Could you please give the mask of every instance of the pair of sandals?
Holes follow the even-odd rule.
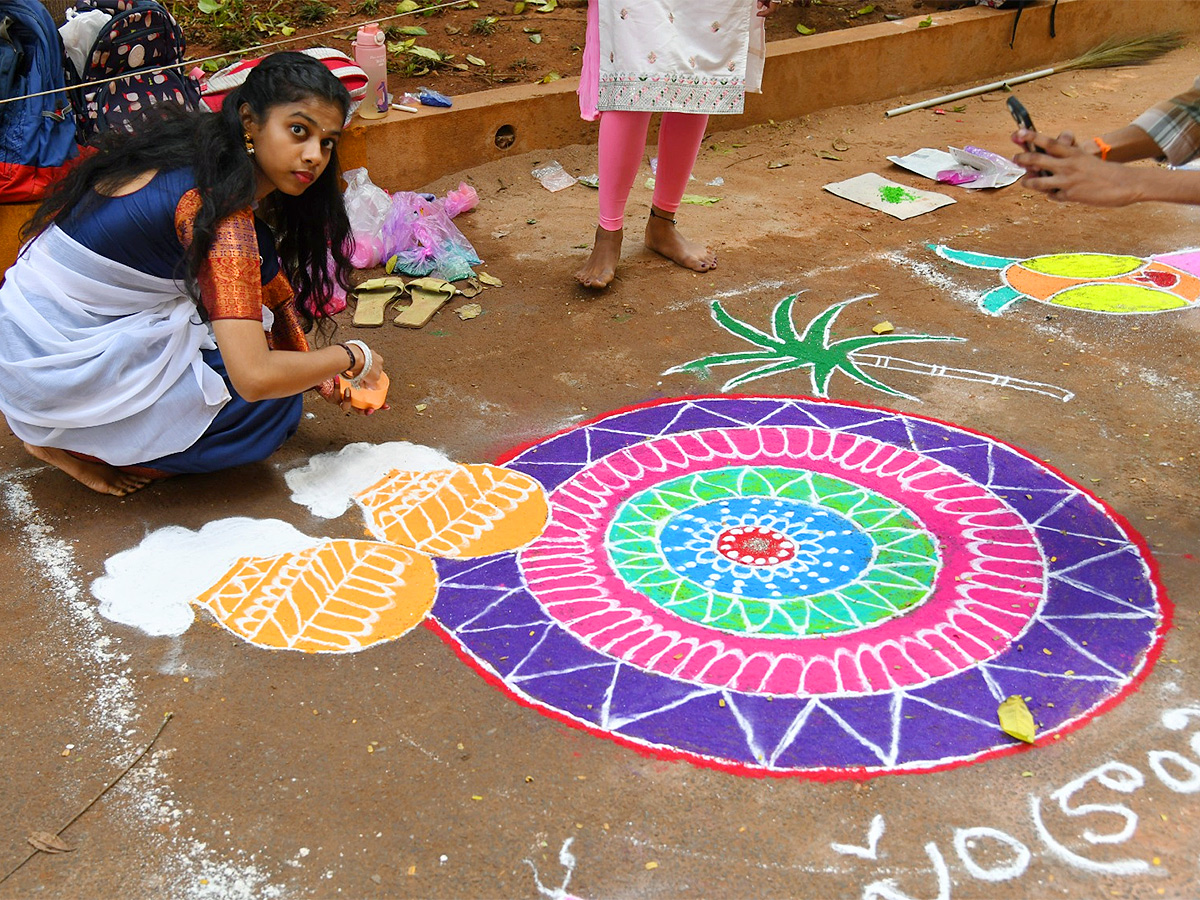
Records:
[[[357,286],[353,292],[357,301],[352,323],[356,327],[382,327],[389,305],[402,303],[406,294],[410,301],[393,320],[394,325],[411,328],[422,328],[437,311],[455,295],[456,289],[452,283],[433,277],[423,277],[406,282],[398,276],[385,276],[367,280]]]

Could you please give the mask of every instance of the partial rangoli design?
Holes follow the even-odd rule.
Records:
[[[1030,698],[1042,743],[1079,724],[1133,688],[1157,653],[1170,615],[1142,541],[1098,500],[1027,454],[990,437],[931,420],[881,409],[795,398],[711,397],[666,402],[621,411],[542,441],[504,463],[540,482],[548,492],[550,519],[542,535],[520,549],[477,559],[438,559],[439,587],[432,620],[465,658],[518,699],[571,724],[658,753],[749,773],[852,775],[921,770],[968,762],[1013,749],[1016,742],[998,727],[996,706],[1011,694]]]
[[[438,589],[434,556],[469,557],[511,551],[533,540],[546,524],[547,504],[542,486],[527,475],[493,466],[452,466],[414,471],[393,469],[352,495],[377,541],[314,538],[278,520],[228,519],[210,523],[198,532],[170,527],[150,535],[137,547],[116,555],[106,563],[106,575],[92,584],[104,617],[156,634],[182,634],[193,622],[192,606],[208,610],[223,627],[244,640],[263,648],[322,653],[356,652],[398,638],[426,619]],[[319,483],[310,486],[324,509],[345,508]],[[356,485],[361,478],[330,472],[334,484]],[[351,461],[361,469],[369,454],[355,453]]]
[[[705,376],[711,367],[752,364],[758,367],[724,382],[722,393],[760,378],[807,369],[810,377],[812,394],[827,398],[831,377],[839,371],[858,382],[890,395],[913,400],[917,399],[868,375],[862,369],[872,368],[963,380],[1043,394],[1066,402],[1075,395],[1059,387],[1012,377],[926,363],[865,352],[876,347],[900,343],[959,341],[963,338],[919,334],[875,334],[832,340],[832,330],[841,311],[851,303],[875,295],[865,295],[833,305],[814,317],[800,333],[795,329],[792,312],[800,294],[793,294],[780,301],[772,312],[772,333],[767,333],[730,315],[717,300],[711,306],[713,319],[728,332],[760,348],[754,351],[714,354],[668,369],[664,374],[687,372]]]
[[[245,640],[260,647],[315,652],[355,652],[384,641],[396,639],[421,622],[434,603],[436,576],[431,558],[402,548],[367,541],[329,540],[307,550],[270,557],[242,559],[194,602],[210,611],[221,625]]]
[[[483,556],[522,545],[537,536],[545,524],[548,509],[540,484],[524,475],[491,465],[466,465],[434,472],[392,472],[354,498],[363,511],[370,532],[380,540],[411,547],[436,557]]]
[[[1029,299],[1055,306],[1108,314],[1146,314],[1190,308],[1200,302],[1200,250],[1189,250],[1143,258],[1134,256],[1093,253],[1060,253],[1025,259],[1002,257],[954,249],[944,245],[929,245],[942,258],[966,267],[999,271],[1002,285],[991,290],[980,299],[981,310],[997,315],[1019,301]]]

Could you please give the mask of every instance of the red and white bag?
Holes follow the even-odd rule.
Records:
[[[364,70],[345,54],[333,48],[312,48],[299,51],[320,61],[340,80],[350,93],[351,103],[349,114],[353,113],[366,95],[368,78]],[[226,96],[245,81],[249,73],[263,58],[243,59],[214,73],[201,81],[201,101],[212,112],[219,111]]]

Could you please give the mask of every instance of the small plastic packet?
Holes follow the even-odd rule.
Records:
[[[531,174],[536,179],[549,191],[556,192],[575,185],[578,180],[565,171],[559,162],[552,161],[546,165],[533,170]]]
[[[424,87],[419,88],[418,100],[422,105],[429,106],[448,108],[452,106],[452,101],[449,97],[434,90]]]
[[[479,199],[476,189],[465,182],[460,182],[459,188],[448,192],[445,198],[444,205],[447,215],[453,219],[461,213],[470,211],[478,205]]]
[[[393,196],[392,205],[383,229],[385,256],[396,259],[391,270],[414,276],[434,275],[448,281],[464,279],[474,274],[472,267],[481,262],[470,243],[452,222],[442,200],[428,201],[413,192],[398,192]]]

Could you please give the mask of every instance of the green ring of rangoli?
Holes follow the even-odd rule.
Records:
[[[848,481],[817,472],[779,467],[730,467],[677,477],[640,492],[623,502],[606,531],[606,548],[613,570],[626,585],[651,600],[658,607],[697,624],[732,633],[778,638],[850,632],[875,625],[911,610],[931,595],[941,563],[935,540],[907,509],[889,498]],[[662,543],[664,531],[681,516],[722,501],[741,501],[758,497],[769,504],[808,506],[841,520],[872,544],[872,557],[847,582],[829,590],[817,590],[790,596],[759,598],[714,589],[680,571],[666,559]],[[740,574],[746,579],[769,576],[771,565],[743,565],[720,558],[718,539],[730,529],[714,527],[712,535],[698,534],[697,566],[729,566],[730,578]],[[804,536],[780,528],[786,537],[798,537],[799,551],[791,565],[803,569]],[[729,522],[731,527],[747,523]]]

